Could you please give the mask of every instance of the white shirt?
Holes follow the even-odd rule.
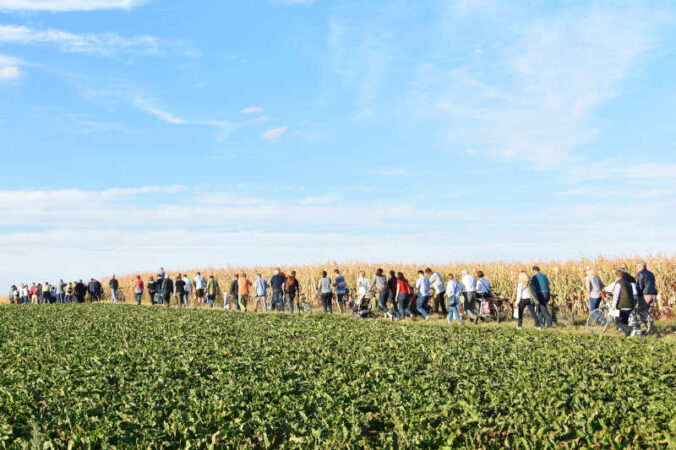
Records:
[[[476,278],[468,274],[465,275],[463,275],[461,282],[462,291],[465,292],[475,292],[476,290]]]
[[[205,277],[200,275],[200,276],[195,277],[194,282],[195,280],[195,288],[198,289],[205,289],[206,287],[206,279]]]
[[[446,292],[447,292],[449,296],[459,296],[461,292],[461,289],[459,283],[455,280],[450,280],[447,284],[446,288]]]
[[[430,283],[429,279],[423,276],[422,276],[417,280],[416,285],[416,289],[418,289],[420,295],[424,296],[428,296],[430,293]]]
[[[434,272],[429,278],[431,285],[434,289],[436,294],[443,294],[445,291],[445,289],[442,276],[437,272]]]
[[[191,292],[191,281],[187,276],[183,278],[183,280],[185,283],[185,292],[186,294]]]
[[[27,296],[29,295],[29,291],[27,287],[22,287],[20,290],[20,295],[23,296]]]
[[[370,287],[370,282],[367,278],[360,277],[357,281],[357,294],[360,295],[364,295],[369,291]]]
[[[526,300],[526,299],[530,300],[531,295],[527,285],[523,285],[522,283],[519,283],[517,287],[517,303],[521,300]]]

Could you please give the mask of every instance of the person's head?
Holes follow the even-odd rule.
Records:
[[[383,276],[383,270],[382,268],[378,268],[376,271],[376,276]]]
[[[291,271],[290,274],[291,277],[294,278],[295,278],[296,274],[296,271]]]
[[[81,283],[84,281],[81,279],[80,278],[78,282]]]
[[[138,280],[142,279],[141,278],[140,275],[137,275],[136,278]]]
[[[480,270],[479,269],[476,273],[476,276],[479,278],[483,278],[484,276],[484,272]]]
[[[235,273],[237,274],[234,274],[235,279],[238,279],[239,278],[239,274]]]
[[[402,272],[397,272],[396,276],[398,280],[402,280],[403,281],[405,280],[404,275]]]
[[[201,276],[201,272],[197,272],[197,276]]]
[[[454,280],[454,275],[451,273],[450,272],[447,276],[447,279],[450,280]]]
[[[334,273],[336,274],[340,274],[340,272],[338,268],[336,268],[335,270],[334,268]]]
[[[464,269],[461,272],[462,275],[465,276],[463,275],[467,275],[469,274],[468,270]]]
[[[154,279],[151,275],[149,278],[149,281],[154,281]]]
[[[586,271],[586,275],[591,277],[595,277],[596,275],[596,271],[594,269],[590,268],[589,267]]]
[[[115,279],[115,275],[112,275],[112,279]],[[62,281],[62,280],[61,279],[61,281]]]
[[[389,275],[393,277],[395,276],[395,272],[394,270],[390,270],[389,273]]]
[[[281,269],[279,268],[275,268],[274,273],[275,275],[279,275],[281,271]]]
[[[208,277],[213,280],[215,278],[213,277],[215,276],[211,275]]]
[[[418,270],[418,272],[417,273],[419,278],[422,277],[426,276],[425,275],[423,270]]]
[[[245,273],[243,273],[241,274],[242,278],[247,278],[247,274]]]
[[[327,273],[325,270],[321,272],[322,278],[326,278],[327,277]]]
[[[539,266],[533,266],[532,268],[532,272],[533,274],[541,272],[540,271],[540,270]]]
[[[520,271],[519,274],[518,278],[519,282],[520,283],[525,286],[526,285],[529,283],[530,279],[526,271]]]
[[[433,273],[431,267],[430,269],[429,267],[425,269],[425,273],[429,275],[431,275]]]
[[[257,273],[256,275],[258,279],[262,278],[262,274],[261,273]]]
[[[623,278],[625,273],[623,269],[619,268],[615,270],[615,275],[617,280],[619,280]]]
[[[164,268],[162,267],[160,267],[160,271],[164,271]]]
[[[637,265],[638,271],[646,270],[647,268],[647,263],[644,261],[639,261]]]
[[[363,278],[364,278],[366,274],[365,271],[364,272],[363,270],[359,272],[360,277]]]
[[[61,282],[59,283],[63,283],[63,279],[58,280]],[[113,277],[114,279],[114,276]]]

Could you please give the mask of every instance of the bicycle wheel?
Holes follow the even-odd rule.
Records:
[[[555,316],[557,326],[562,327],[569,328],[574,325],[574,317],[571,310],[566,306],[557,306],[556,311],[557,312],[553,315],[553,319]]]
[[[654,323],[649,313],[643,310],[639,310],[635,312],[636,316],[636,322],[634,326],[637,331],[640,331],[640,336],[644,337],[654,332]]]
[[[606,332],[611,322],[611,317],[610,317],[608,309],[604,308],[600,308],[594,310],[590,313],[586,322],[586,328],[589,334],[600,335]]]
[[[503,302],[499,305],[493,304],[492,307],[492,315],[494,316],[494,320],[499,323],[501,322],[505,322],[513,318],[513,313],[511,308],[507,302]]]

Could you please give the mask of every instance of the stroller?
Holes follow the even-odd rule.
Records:
[[[371,302],[375,299],[375,295],[371,290],[369,292],[359,297],[356,302],[352,300],[350,301],[349,305],[351,309],[353,318],[357,319],[370,318],[377,317],[370,309]]]

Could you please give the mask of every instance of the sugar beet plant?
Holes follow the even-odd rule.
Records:
[[[676,345],[668,342],[589,337],[495,327],[451,327],[436,325],[351,320],[343,317],[267,315],[250,315],[232,312],[101,305],[0,307],[0,445],[8,447],[72,448],[93,447],[283,447],[503,447],[667,447],[676,445]]]

